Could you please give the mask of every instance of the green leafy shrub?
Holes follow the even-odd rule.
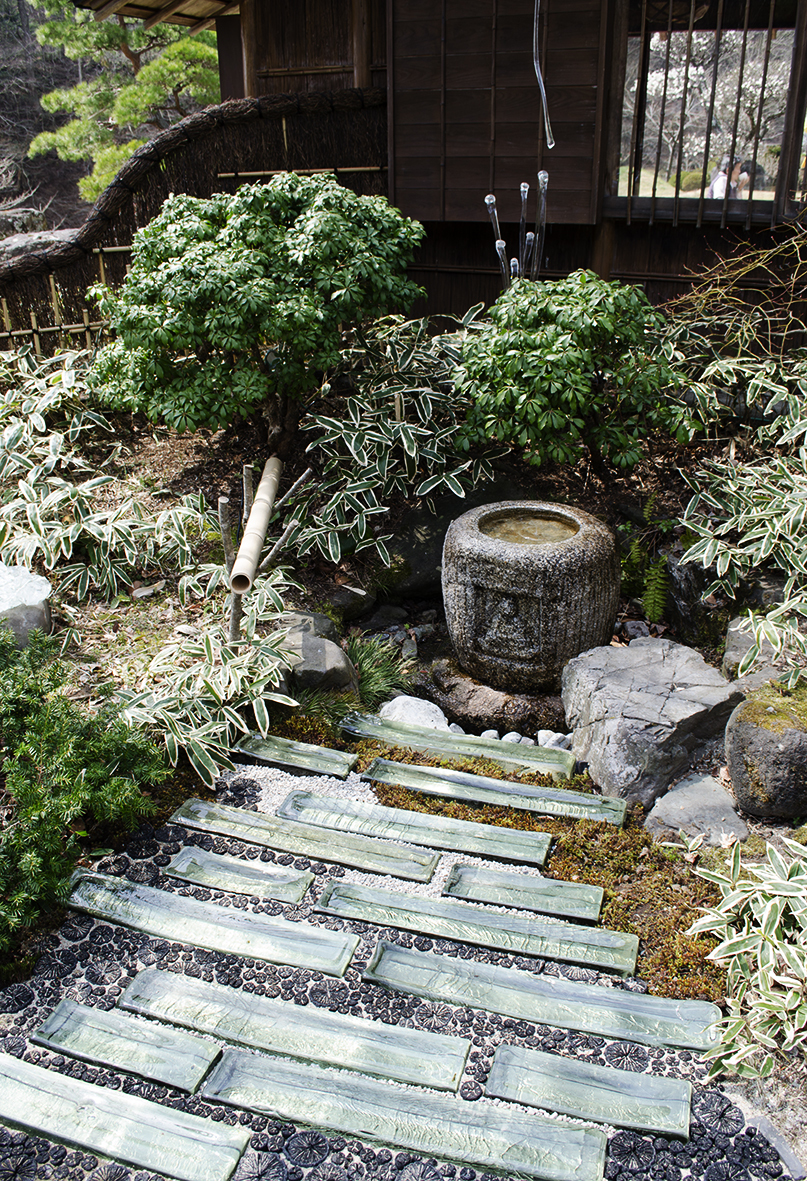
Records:
[[[495,440],[521,446],[530,462],[576,462],[585,444],[598,470],[607,462],[629,468],[640,460],[644,438],[651,429],[664,428],[688,437],[687,416],[683,407],[668,397],[678,386],[678,376],[671,364],[672,348],[659,342],[663,320],[637,288],[599,280],[592,272],[578,271],[561,281],[541,283],[515,280],[490,309],[489,321],[464,339],[458,385],[472,402],[465,441]]]
[[[728,1014],[718,1025],[720,1042],[703,1056],[711,1061],[710,1078],[728,1069],[746,1077],[765,1077],[772,1072],[778,1055],[804,1054],[807,1043],[807,849],[799,843],[782,838],[792,859],[780,854],[768,843],[765,863],[742,865],[740,845],[735,845],[725,873],[696,867],[695,874],[719,887],[721,900],[692,925],[689,934],[708,932],[721,940],[708,957],[727,968]]]
[[[262,407],[269,420],[273,441],[293,434],[300,408],[294,403],[320,386],[323,374],[339,363],[341,328],[410,304],[420,290],[403,273],[423,230],[379,197],[358,197],[328,176],[305,177],[285,172],[266,184],[242,186],[234,195],[216,194],[207,200],[179,194],[168,199],[159,216],[135,235],[130,272],[120,292],[97,288],[102,313],[109,318],[119,338],[100,354],[94,378],[114,405],[135,408],[182,431],[204,426],[219,428]]]
[[[9,632],[0,631],[0,745],[5,781],[1,804],[5,813],[0,840],[0,949],[6,949],[19,931],[32,923],[41,909],[63,899],[69,891],[69,877],[86,840],[102,825],[130,826],[154,807],[141,790],[164,781],[167,771],[159,752],[147,738],[127,728],[113,708],[94,715],[86,714],[60,695],[66,672],[54,658],[54,642],[33,632],[28,648],[20,651]]]

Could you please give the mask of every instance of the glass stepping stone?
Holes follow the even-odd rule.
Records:
[[[307,1124],[321,1129],[413,1151],[421,1154],[497,1170],[509,1176],[524,1176],[556,1181],[598,1181],[602,1179],[606,1138],[601,1130],[530,1115],[482,1101],[467,1103],[455,1096],[436,1095],[341,1072],[331,1072],[261,1055],[252,1055],[240,1050],[227,1050],[203,1087],[202,1096],[208,1100]]]
[[[369,873],[377,873],[423,882],[430,881],[441,855],[417,848],[345,833],[341,833],[272,816],[190,798],[172,815],[171,822],[188,827],[232,837],[246,842],[312,859],[341,864]]]
[[[628,974],[634,972],[638,950],[638,936],[602,929],[595,929],[493,911],[459,901],[441,901],[359,885],[331,882],[326,886],[315,909],[323,913],[454,940],[524,955],[550,958]]]
[[[127,986],[118,1004],[127,1009],[247,1047],[324,1065],[342,1067],[392,1080],[447,1090],[457,1090],[471,1044],[465,1039],[333,1013],[309,1005],[305,1007],[244,992],[225,986],[150,968],[143,971]]]
[[[547,773],[567,778],[573,773],[576,759],[570,751],[537,746],[526,746],[516,743],[503,743],[499,740],[493,740],[396,722],[371,715],[353,713],[346,716],[340,724],[343,731],[355,738],[368,739],[421,752],[458,758],[479,757],[495,761],[505,770]]]
[[[710,1027],[722,1017],[717,1005],[701,1001],[668,999],[543,975],[536,976],[524,971],[418,952],[387,941],[380,941],[361,979],[385,988],[460,1007],[477,1008],[521,1020],[651,1045],[703,1051],[715,1046],[718,1037]]]
[[[524,909],[552,916],[595,922],[600,914],[604,893],[602,888],[593,886],[463,864],[456,864],[451,867],[443,892],[446,896],[518,909]]]
[[[314,879],[313,873],[288,870],[283,867],[218,854],[199,848],[184,846],[163,871],[168,875],[222,891],[294,903],[300,902]]]
[[[355,801],[332,798],[301,790],[291,792],[276,811],[279,816],[317,826],[374,837],[380,837],[412,844],[543,866],[552,840],[549,834],[501,827]]]
[[[265,738],[253,733],[244,738],[232,748],[234,754],[242,754],[254,759],[288,770],[313,772],[345,779],[358,760],[358,755],[270,735]]]
[[[114,1162],[154,1171],[182,1181],[228,1181],[249,1142],[251,1130],[241,1127],[231,1127],[117,1090],[96,1086],[0,1053],[0,1121],[38,1135],[110,1158]]]
[[[496,1049],[486,1088],[486,1094],[513,1102],[542,1108],[583,1119],[596,1121],[644,1132],[652,1132],[688,1138],[692,1085],[685,1080],[617,1069],[548,1053],[509,1045],[501,1045]]]
[[[158,937],[207,949],[268,962],[315,969],[336,976],[342,976],[359,942],[357,936],[228,908],[131,882],[122,878],[82,871],[74,875],[72,893],[66,905],[111,922],[134,928]]]
[[[469,802],[515,808],[544,815],[601,821],[623,825],[628,803],[622,799],[604,797],[562,789],[536,787],[443,768],[413,766],[376,758],[360,777],[365,780],[400,786],[427,794]]]
[[[212,1064],[219,1057],[220,1047],[190,1034],[142,1021],[115,1010],[107,1011],[87,1007],[64,998],[31,1038],[36,1044],[45,1046],[57,1054],[64,1054],[125,1071],[193,1093]]]

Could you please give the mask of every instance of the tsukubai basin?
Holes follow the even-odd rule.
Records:
[[[451,523],[445,537],[442,562],[442,588],[448,629],[458,663],[474,678],[495,688],[515,693],[531,693],[555,687],[564,665],[579,653],[610,642],[619,604],[620,566],[613,535],[605,525],[590,514],[570,506],[528,501],[507,501],[472,509]]]

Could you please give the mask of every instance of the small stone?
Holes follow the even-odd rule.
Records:
[[[514,730],[503,735],[501,741],[508,743],[519,743],[521,739],[521,735]]]
[[[683,830],[689,838],[703,835],[708,845],[722,848],[734,840],[745,841],[750,832],[735,810],[732,799],[719,782],[709,775],[694,774],[685,778],[657,801],[645,820],[645,826],[656,839],[666,840]]]
[[[283,642],[283,647],[292,653],[292,680],[298,688],[346,689],[358,693],[358,674],[344,651],[336,643],[306,631],[292,631]]]
[[[531,746],[537,745],[535,739],[528,736],[522,736],[520,740],[520,745]]]
[[[302,632],[326,639],[334,643],[338,643],[340,638],[338,629],[330,617],[322,613],[298,611],[287,611],[280,616],[280,626],[289,628],[291,632]]]
[[[401,655],[402,659],[413,659],[417,657],[418,651],[416,640],[409,634],[404,640],[401,647]]]
[[[567,735],[559,732],[548,730],[540,730],[536,736],[538,745],[545,747],[549,747],[561,749],[570,749],[572,735]]]
[[[499,740],[499,732],[494,729],[487,729],[482,732],[481,737],[485,739],[492,739]]]
[[[366,624],[366,629],[370,631],[377,631],[386,629],[395,624],[399,624],[408,619],[408,613],[404,608],[391,604],[384,604],[375,611]]]
[[[49,633],[51,629],[51,614],[48,600],[52,589],[47,578],[32,573],[20,566],[10,567],[0,562],[0,626],[4,625],[11,630],[19,647],[27,647],[29,633],[36,629]]]
[[[461,726],[456,723],[452,723],[448,726],[450,731],[457,734],[464,735],[465,731]]]
[[[439,707],[428,701],[408,695],[400,695],[383,705],[379,711],[381,717],[393,722],[400,722],[404,724],[420,726],[438,730],[449,730],[448,719]]]

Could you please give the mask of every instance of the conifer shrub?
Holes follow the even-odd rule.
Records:
[[[66,898],[71,875],[77,860],[95,845],[99,833],[113,826],[127,828],[155,809],[143,789],[164,781],[168,771],[154,743],[122,722],[111,707],[93,715],[82,710],[63,695],[67,670],[55,659],[56,641],[33,632],[27,649],[19,650],[10,631],[0,631],[0,758],[2,762],[2,832],[0,836],[0,952],[8,949],[22,929],[32,924],[42,910]]]

